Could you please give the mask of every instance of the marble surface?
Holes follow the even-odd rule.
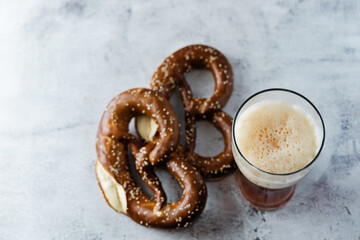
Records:
[[[315,1],[294,0],[212,1],[171,1],[63,0],[53,1],[39,0],[27,1],[14,0],[0,2],[0,218],[0,239],[229,239],[360,239],[360,49],[360,2],[351,0]],[[206,208],[198,221],[188,228],[180,230],[160,230],[144,228],[123,215],[118,214],[105,203],[95,178],[94,165],[96,159],[95,136],[102,112],[111,98],[126,89],[147,86],[152,73],[165,57],[179,48],[194,43],[209,44],[221,50],[231,62],[235,75],[235,90],[225,110],[232,115],[244,100],[257,91],[272,87],[288,88],[300,92],[312,100],[322,113],[326,126],[326,145],[313,170],[297,187],[294,197],[283,209],[272,212],[259,212],[246,205],[240,197],[232,174],[222,181],[208,183],[209,196]],[[221,150],[222,136],[207,123],[200,123],[197,151],[208,156]],[[214,85],[210,72],[196,71],[189,74],[188,78],[196,96],[210,96]],[[171,200],[178,199],[180,192],[177,183],[164,171],[158,171]],[[178,102],[179,95],[174,95],[172,102]]]

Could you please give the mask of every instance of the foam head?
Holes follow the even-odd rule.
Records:
[[[296,171],[306,166],[315,157],[317,150],[317,144],[314,126],[312,119],[301,109],[281,101],[263,101],[253,105],[244,112],[240,117],[237,123],[236,139],[243,156],[252,164],[262,170],[273,173],[288,173]]]

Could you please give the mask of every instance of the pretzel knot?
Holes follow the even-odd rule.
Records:
[[[224,55],[217,50],[211,47],[203,45],[190,45],[177,51],[165,59],[154,74],[150,83],[150,88],[164,96],[168,100],[177,85],[180,91],[185,114],[185,131],[186,143],[184,150],[187,157],[186,159],[198,168],[204,177],[211,180],[216,179],[225,175],[235,169],[235,165],[231,148],[231,136],[232,118],[220,109],[225,106],[231,95],[233,88],[233,72],[230,64]],[[222,133],[225,143],[225,147],[221,154],[211,157],[204,157],[195,153],[196,125],[196,120],[206,120],[210,122]],[[210,98],[193,98],[190,87],[185,78],[185,74],[193,69],[200,69],[202,68],[209,69],[213,74],[215,82],[215,88],[213,94]],[[143,116],[137,118],[137,131],[142,138],[150,142],[157,133],[157,126],[154,122],[151,117]]]
[[[119,212],[124,213],[140,224],[155,227],[175,227],[186,226],[201,213],[205,206],[207,195],[206,186],[200,173],[192,164],[184,160],[185,156],[179,150],[178,144],[180,135],[178,120],[175,112],[169,102],[160,93],[147,89],[138,88],[126,91],[115,97],[108,105],[102,117],[97,136],[96,146],[98,158],[96,165],[96,173],[99,184],[106,200],[112,208]],[[128,127],[131,119],[142,114],[149,116],[157,125],[157,135],[149,142],[144,145],[129,133]],[[160,167],[163,161],[168,170],[179,182],[183,189],[183,195],[180,200],[169,204],[166,203],[166,195],[159,180],[154,171],[154,167]],[[144,181],[154,193],[154,199],[147,196],[135,182],[129,170],[129,164],[127,154],[128,146],[135,159],[135,165]]]

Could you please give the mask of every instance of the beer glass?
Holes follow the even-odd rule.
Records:
[[[291,198],[295,190],[296,183],[306,176],[314,166],[314,163],[319,156],[324,144],[325,136],[325,129],[323,120],[319,112],[316,108],[307,98],[296,92],[285,89],[268,89],[257,93],[248,98],[237,111],[234,118],[232,130],[232,147],[234,158],[240,171],[237,172],[236,179],[239,186],[242,197],[249,203],[258,209],[263,210],[274,210],[279,208],[286,204]],[[236,120],[251,106],[262,101],[280,101],[295,106],[299,107],[311,118],[314,125],[316,140],[316,153],[314,158],[304,167],[294,172],[282,173],[273,173],[262,170],[255,166],[246,159],[239,148],[236,137],[237,129],[240,123]]]

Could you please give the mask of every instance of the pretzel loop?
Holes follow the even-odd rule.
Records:
[[[186,73],[193,69],[201,69],[205,68],[210,70],[214,76],[215,84],[215,88],[212,96],[197,107],[199,114],[208,114],[209,112],[223,108],[229,99],[231,95],[233,87],[233,75],[231,65],[223,54],[214,48],[204,45],[190,45],[177,51],[165,59],[154,74],[150,83],[150,88],[163,94],[168,98],[170,98],[172,92],[177,84],[182,85],[186,80],[184,76]],[[186,91],[191,91],[189,87],[186,87]]]

